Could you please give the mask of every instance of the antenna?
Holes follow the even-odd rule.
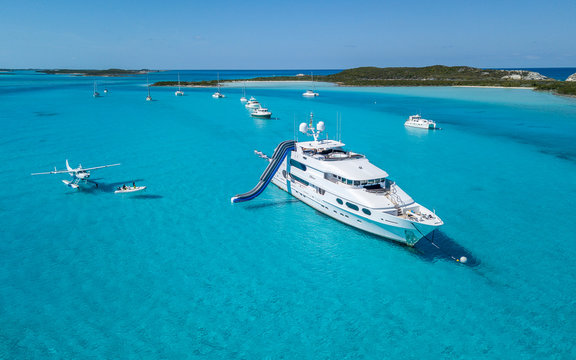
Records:
[[[294,112],[293,117],[293,138],[296,142],[298,141],[296,129],[296,116]]]

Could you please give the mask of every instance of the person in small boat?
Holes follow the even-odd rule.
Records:
[[[133,187],[135,190],[136,187],[135,182],[133,182]]]
[[[127,189],[126,185],[124,183],[122,189],[125,190]]]

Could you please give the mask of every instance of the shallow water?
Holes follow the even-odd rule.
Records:
[[[56,359],[61,358],[335,358],[574,358],[576,246],[572,234],[576,220],[571,204],[576,200],[576,100],[527,90],[459,88],[343,88],[318,86],[319,98],[302,98],[303,87],[247,88],[248,96],[254,95],[273,112],[273,120],[253,120],[239,101],[242,88],[224,88],[227,99],[211,99],[212,89],[185,89],[185,97],[174,97],[174,89],[152,89],[153,102],[147,102],[142,78],[99,78],[99,89],[109,88],[108,95],[92,99],[93,78],[39,75],[24,73],[0,76],[0,257],[0,358]],[[335,136],[337,115],[343,118],[342,138],[350,149],[366,154],[373,163],[385,169],[398,184],[420,203],[435,210],[446,223],[433,237],[441,250],[424,241],[412,250],[354,229],[322,215],[272,186],[253,202],[231,205],[230,197],[253,187],[266,163],[252,154],[255,148],[271,155],[277,143],[293,137],[295,123],[306,121],[310,111],[326,123],[329,136]],[[123,166],[95,171],[92,176],[101,185],[72,192],[60,182],[66,175],[29,176],[33,172],[64,168],[65,159],[85,167],[120,162]],[[427,132],[403,127],[406,116],[417,113],[437,121],[442,131]],[[144,194],[113,195],[115,186],[133,183],[149,186]],[[469,256],[468,265],[456,263],[452,257]]]

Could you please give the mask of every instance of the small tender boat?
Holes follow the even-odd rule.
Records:
[[[141,191],[146,189],[146,186],[132,186],[124,188],[119,188],[114,192],[115,194],[124,193],[131,193]]]
[[[409,116],[408,120],[406,121],[404,125],[408,127],[412,127],[424,129],[437,129],[436,123],[434,121],[425,119],[422,118],[421,115],[418,114],[416,115]]]
[[[266,108],[260,107],[256,109],[251,113],[251,116],[259,118],[270,118],[272,113]]]

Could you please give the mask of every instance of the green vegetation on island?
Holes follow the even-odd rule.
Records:
[[[145,74],[151,72],[158,72],[151,70],[146,69],[136,70],[117,69],[97,70],[90,70],[68,69],[53,69],[49,70],[36,70],[39,72],[50,74],[70,74],[82,76],[119,76],[134,75]]]
[[[576,82],[568,82],[551,79],[534,72],[522,70],[507,70],[483,69],[464,66],[451,66],[436,65],[425,67],[392,67],[388,68],[368,67],[363,67],[345,70],[335,74],[314,76],[314,80],[322,82],[331,82],[343,86],[475,86],[498,87],[519,87],[532,88],[536,90],[549,91],[563,95],[576,95]],[[261,77],[249,79],[232,80],[236,82],[247,81],[312,81],[311,75],[287,76]],[[188,82],[181,82],[181,86],[216,86],[218,82],[214,81]],[[155,82],[154,86],[178,86],[176,81]]]

